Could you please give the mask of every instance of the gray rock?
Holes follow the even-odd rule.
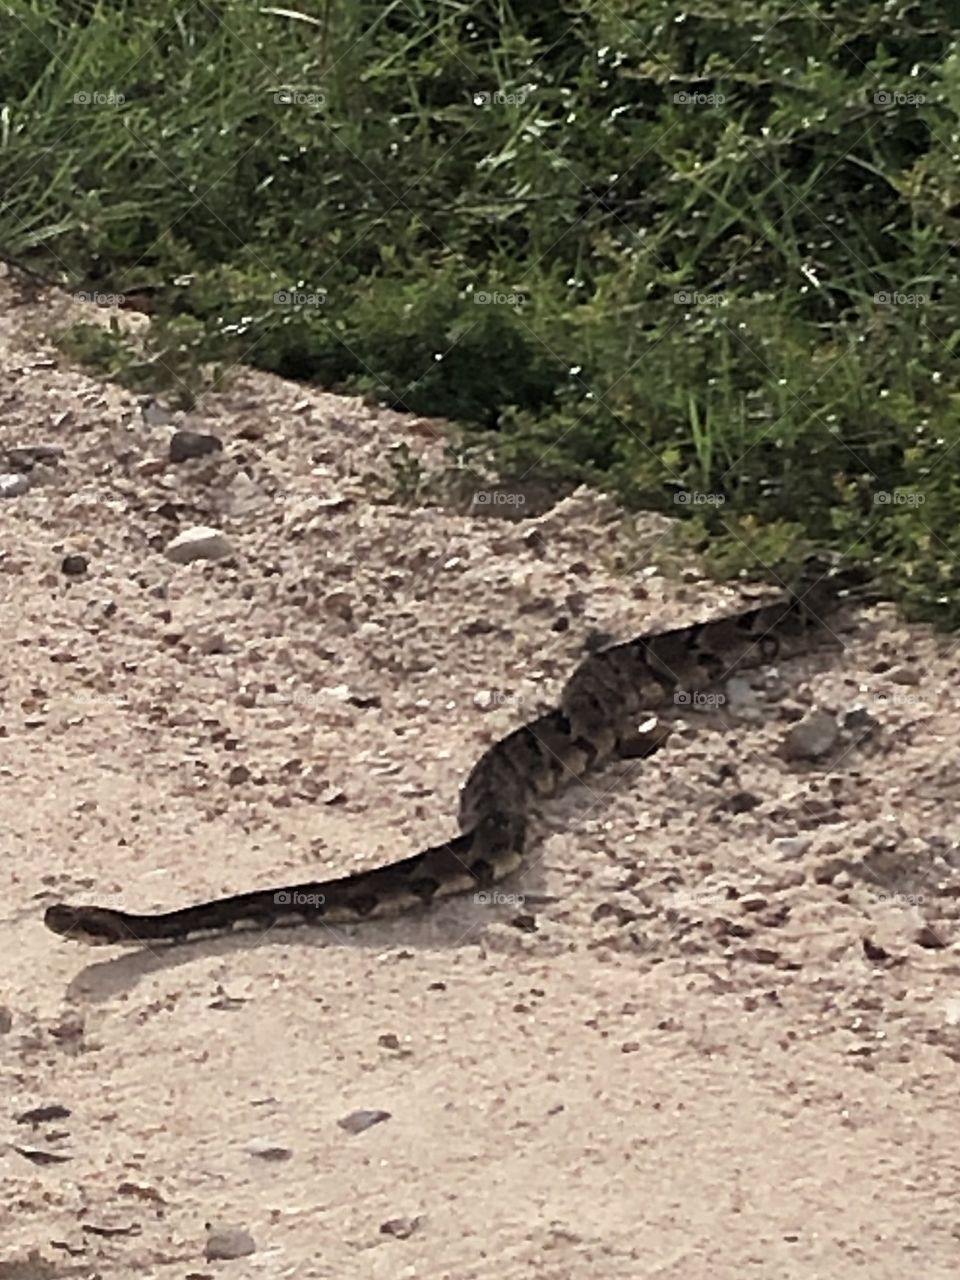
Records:
[[[142,420],[146,426],[156,426],[167,425],[179,421],[182,416],[182,411],[172,409],[155,400],[152,395],[143,395],[138,398]]]
[[[789,729],[784,740],[784,754],[788,760],[816,759],[826,755],[836,744],[839,732],[835,716],[821,710],[814,710]]]
[[[944,934],[925,922],[914,934],[914,941],[919,945],[928,949],[943,949],[949,946]]]
[[[249,1142],[245,1148],[248,1154],[267,1161],[280,1162],[291,1159],[294,1152],[290,1148],[258,1139]]]
[[[730,709],[738,712],[743,709],[754,710],[758,704],[758,696],[756,691],[752,686],[750,677],[742,675],[733,675],[726,682],[726,691],[727,703]]]
[[[799,867],[785,867],[773,871],[765,877],[763,888],[772,892],[782,892],[803,885],[807,879],[805,871]]]
[[[207,1225],[208,1234],[205,1246],[205,1260],[231,1260],[249,1256],[256,1252],[256,1244],[249,1232],[242,1228],[234,1227],[214,1227]]]
[[[909,685],[914,686],[920,684],[920,672],[916,666],[905,666],[895,667],[890,673],[889,677],[892,682],[901,685]]]
[[[220,631],[208,631],[196,626],[196,628],[188,628],[183,637],[184,641],[200,653],[207,655],[223,654],[229,652],[229,647],[225,634]]]
[[[390,1113],[382,1110],[367,1110],[361,1109],[348,1114],[337,1121],[339,1127],[352,1134],[358,1134],[375,1125],[391,1118]]]
[[[348,622],[353,620],[353,600],[349,593],[342,591],[334,591],[327,594],[322,601],[324,609]]]
[[[241,470],[237,472],[229,482],[226,496],[229,501],[231,515],[240,519],[255,514],[267,506],[271,501],[246,472]]]
[[[194,526],[178,534],[165,548],[167,558],[177,564],[185,564],[200,560],[219,560],[232,554],[232,546],[224,534],[218,530],[208,526]]]

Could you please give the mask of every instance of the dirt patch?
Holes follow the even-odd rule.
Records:
[[[437,429],[244,370],[184,421],[145,420],[135,396],[67,367],[44,337],[68,309],[55,297],[20,304],[0,281],[0,470],[27,477],[24,493],[0,499],[4,663],[0,691],[0,821],[4,894],[0,1050],[5,1106],[0,1279],[112,1276],[608,1280],[614,1277],[955,1276],[958,1252],[956,1122],[960,1053],[957,643],[902,624],[888,607],[863,611],[837,654],[817,654],[733,681],[723,708],[694,708],[658,757],[613,765],[544,809],[526,868],[489,905],[457,900],[394,922],[216,941],[157,953],[85,950],[43,929],[44,905],[62,898],[153,910],[391,860],[453,833],[458,785],[483,747],[555,697],[588,643],[708,616],[737,598],[732,590],[662,575],[670,524],[652,516],[627,529],[613,503],[582,490],[530,520],[398,504],[386,456],[405,441],[427,469],[443,463]],[[219,561],[172,564],[163,548],[191,525],[215,526],[233,549]],[[218,436],[223,449],[172,464],[169,439],[179,429]],[[818,761],[789,750],[788,738],[815,711],[828,732]]]

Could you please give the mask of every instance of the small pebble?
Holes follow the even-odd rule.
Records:
[[[182,638],[200,653],[207,655],[225,654],[229,649],[228,642],[223,632],[217,631],[190,630]],[[175,629],[171,634],[176,635]]]
[[[379,1229],[381,1234],[389,1235],[399,1239],[407,1239],[416,1231],[422,1220],[420,1216],[414,1217],[401,1217],[389,1220],[381,1224]]]
[[[83,575],[88,571],[89,563],[85,556],[78,554],[69,554],[62,559],[61,566],[61,571],[65,576],[78,577]]]
[[[256,1250],[256,1244],[249,1232],[242,1228],[232,1227],[212,1227],[208,1225],[207,1229],[208,1233],[205,1248],[205,1257],[208,1261],[215,1260],[231,1260],[252,1255]]]
[[[764,910],[768,905],[768,900],[762,893],[749,893],[740,898],[740,905],[743,910],[749,912],[754,912]]]
[[[337,1121],[339,1127],[352,1134],[358,1134],[375,1125],[391,1118],[391,1113],[381,1110],[369,1109],[371,1110],[358,1110],[348,1114]]]
[[[279,1162],[289,1160],[293,1154],[292,1149],[262,1140],[256,1139],[249,1142],[245,1148],[248,1154],[267,1161]]]
[[[155,401],[151,395],[144,395],[139,398],[140,411],[143,423],[148,426],[158,426],[171,424],[178,420],[180,412]]]
[[[809,849],[812,842],[811,837],[800,835],[775,837],[771,843],[773,848],[780,858],[784,860],[791,860],[801,858]]]
[[[747,813],[758,807],[762,802],[755,794],[745,791],[738,791],[730,797],[725,806],[728,811],[734,814]]]

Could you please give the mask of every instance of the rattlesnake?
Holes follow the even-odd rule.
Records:
[[[704,692],[733,671],[802,652],[812,632],[828,633],[824,617],[848,595],[840,575],[813,581],[808,567],[807,583],[772,603],[684,627],[647,634],[591,652],[577,667],[562,691],[559,706],[531,720],[492,745],[475,764],[461,790],[458,836],[397,862],[337,879],[250,892],[160,914],[138,915],[107,907],[55,904],[46,909],[45,925],[60,935],[94,944],[175,943],[242,929],[266,930],[276,926],[352,922],[398,913],[454,893],[485,891],[518,868],[523,859],[531,801],[549,796],[617,753],[632,756],[649,754],[662,746],[670,730],[654,721],[637,729],[637,717]]]

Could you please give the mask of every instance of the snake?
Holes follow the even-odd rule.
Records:
[[[460,790],[457,835],[400,860],[337,878],[247,892],[165,912],[140,915],[111,907],[57,903],[46,908],[44,925],[63,938],[95,945],[141,945],[184,943],[243,930],[267,931],[277,927],[350,923],[403,913],[455,894],[473,893],[482,901],[489,901],[491,888],[520,867],[526,854],[531,809],[613,758],[643,758],[662,748],[672,729],[656,714],[667,709],[680,712],[736,672],[798,655],[817,643],[814,638],[837,640],[828,619],[851,593],[838,572],[815,577],[809,568],[797,587],[784,591],[774,601],[680,627],[645,633],[625,642],[605,644],[586,654],[566,681],[556,705],[498,739],[477,759]]]

